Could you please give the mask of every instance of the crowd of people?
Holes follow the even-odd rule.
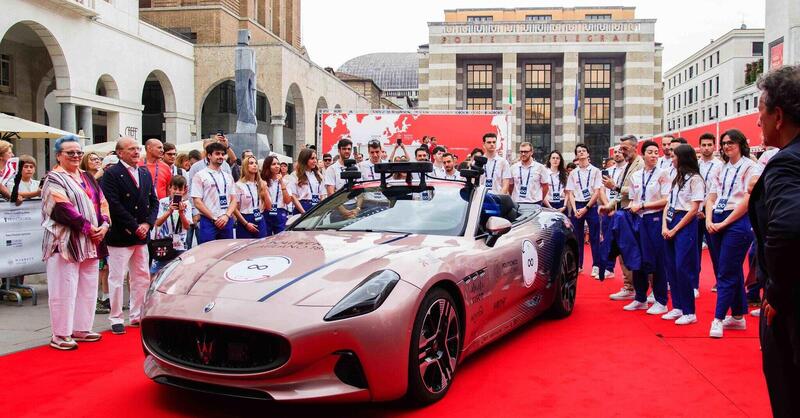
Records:
[[[593,277],[601,281],[613,275],[619,259],[623,287],[609,299],[628,302],[622,310],[643,311],[682,326],[699,322],[694,302],[700,295],[699,279],[703,247],[709,249],[717,305],[709,324],[709,337],[721,338],[726,330],[746,330],[745,315],[762,316],[762,338],[772,339],[765,343],[765,372],[790,388],[798,388],[798,375],[788,377],[778,369],[800,371],[800,288],[789,264],[796,248],[799,219],[800,103],[785,92],[800,92],[800,68],[787,67],[768,75],[761,82],[760,122],[768,150],[756,159],[743,132],[733,128],[717,137],[710,133],[701,135],[697,151],[682,137],[664,136],[659,143],[630,136],[620,138],[610,159],[598,158],[595,166],[586,144],[575,145],[575,159],[569,162],[555,149],[540,163],[533,158],[533,145],[523,141],[513,162],[498,154],[498,135],[489,132],[481,137],[482,147],[475,149],[462,161],[434,138],[425,137],[413,151],[413,160],[433,162],[432,179],[460,180],[459,170],[471,167],[478,155],[486,158],[481,182],[491,194],[508,194],[517,204],[536,204],[568,215],[579,242],[579,266],[583,266],[587,237]],[[374,167],[381,162],[413,161],[409,149],[398,139],[389,154],[378,139],[367,142],[366,156],[355,153],[352,140],[343,137],[336,145],[336,155],[323,154],[321,164],[313,147],[302,149],[292,170],[273,153],[260,162],[249,149],[237,156],[222,131],[204,142],[204,151],[178,155],[174,145],[150,138],[143,147],[133,138],[120,138],[112,155],[85,154],[77,136],[65,136],[54,142],[57,163],[41,183],[33,179],[37,162],[27,154],[15,160],[10,142],[0,141],[0,197],[18,203],[41,196],[44,233],[42,248],[47,271],[53,348],[64,350],[76,349],[79,342],[98,341],[102,336],[92,331],[95,312],[108,314],[113,334],[125,334],[124,307],[129,307],[128,326],[139,326],[144,298],[153,275],[193,244],[232,238],[261,238],[284,231],[289,214],[303,214],[347,184],[341,175],[348,160],[355,157],[363,181],[380,179]],[[338,208],[340,218],[357,217],[361,208],[357,205]],[[784,402],[798,402],[776,386],[770,385]],[[128,304],[123,299],[123,284],[127,276],[130,292]],[[748,280],[743,265],[750,254]],[[766,360],[768,348],[779,360]],[[759,193],[759,202],[750,201],[752,193]],[[770,158],[783,162],[773,169]]]

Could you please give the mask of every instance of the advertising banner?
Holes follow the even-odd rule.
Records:
[[[42,259],[42,245],[43,233],[41,213],[42,200],[26,200],[19,206],[6,202],[0,203],[0,277],[10,277],[20,275],[45,273],[45,265]]]
[[[783,42],[770,46],[770,58],[769,71],[780,67],[783,65]]]
[[[367,151],[367,143],[371,140],[379,140],[389,155],[397,140],[401,140],[412,159],[415,148],[421,144],[423,136],[436,137],[438,145],[443,145],[451,152],[456,154],[462,162],[472,149],[481,147],[483,134],[491,132],[498,136],[498,154],[507,157],[510,117],[507,113],[500,111],[474,112],[410,112],[369,111],[361,112],[339,112],[322,110],[320,114],[318,131],[322,152],[336,155],[336,143],[342,138],[348,138],[353,141],[355,149],[366,155]]]

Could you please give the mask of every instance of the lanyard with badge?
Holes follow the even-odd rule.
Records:
[[[251,202],[253,205],[253,212],[252,212],[255,222],[259,222],[262,220],[263,216],[260,210],[260,197],[258,193],[258,188],[255,196],[254,196],[250,187],[250,183],[246,183],[245,185],[251,198]]]
[[[590,167],[589,170],[586,186],[584,188],[581,178],[581,173],[580,168],[576,169],[579,185],[584,199],[588,202],[591,197],[591,193],[589,189],[591,182],[591,177],[592,171]]]
[[[708,177],[710,173],[714,166],[714,162],[712,161],[709,165],[709,167],[704,177],[704,180],[707,184],[708,180]]]
[[[182,224],[180,221],[180,213],[173,213],[170,218],[170,223],[172,227],[172,244],[174,249],[180,251],[185,250],[185,243],[183,238],[180,234],[180,230],[182,229]]]
[[[314,206],[320,202],[320,192],[321,184],[318,180],[317,183],[317,192],[315,195],[313,192],[313,188],[311,184],[311,179],[312,177],[317,178],[314,176],[308,176],[308,172],[307,174],[309,191],[311,192],[311,202]]]
[[[280,182],[283,180],[279,180],[275,182],[276,191],[274,200],[271,208],[269,211],[269,215],[272,216],[276,216],[278,213],[278,207],[281,195],[281,186]]]
[[[674,202],[675,200],[675,196],[680,194],[681,191],[688,181],[688,179],[684,179],[686,180],[682,186],[678,188],[677,193],[673,190],[670,191],[670,196],[669,205],[667,210],[666,219],[667,222],[672,222],[675,212]]]
[[[619,179],[616,175],[616,173],[618,169],[619,168],[615,166],[610,176],[616,186],[620,185],[619,184]],[[609,200],[613,201],[618,199],[619,198],[619,194],[616,189],[611,189],[609,192]]]
[[[727,177],[731,167],[726,168],[726,169],[722,184],[722,189],[723,194],[718,201],[713,213],[720,214],[724,212],[728,201],[732,193],[736,180],[739,171],[744,164],[740,164],[737,168],[733,176],[732,181],[728,189],[727,196],[725,194],[725,185],[727,181]]]
[[[221,192],[216,179],[214,175],[213,171],[209,171],[209,174],[213,181],[215,185],[218,195],[219,199],[220,209],[228,209],[227,181],[224,173],[220,173],[223,181],[223,191]]]
[[[646,203],[647,201],[646,195],[647,187],[649,184],[656,169],[654,168],[650,173],[650,174],[646,181],[645,180],[645,171],[643,168],[642,173],[642,195],[641,200],[642,204]]]
[[[551,172],[550,177],[551,183],[552,201],[555,202],[561,202],[562,198],[561,194],[561,190],[562,186],[560,178],[557,176],[555,177],[559,178],[559,186],[557,189],[555,186],[555,182],[553,179],[553,175]]]
[[[524,185],[522,183],[522,165],[520,165],[519,169],[520,187],[519,194],[520,198],[525,197],[527,197],[528,193],[528,186],[530,182],[531,172],[531,167],[528,168],[526,181]]]
[[[492,188],[493,186],[494,174],[496,170],[497,163],[497,159],[493,159],[493,165],[491,173],[486,177],[485,186],[487,188]]]

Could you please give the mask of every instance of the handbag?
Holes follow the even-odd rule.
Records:
[[[178,256],[178,252],[174,247],[174,240],[171,234],[169,237],[153,239],[148,242],[148,246],[150,257],[155,260],[163,262],[174,260]],[[172,227],[173,234],[178,232],[182,226],[180,222],[176,222],[172,222],[173,229]]]

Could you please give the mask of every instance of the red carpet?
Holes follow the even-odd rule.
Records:
[[[0,357],[2,399],[14,401],[15,408],[5,405],[8,416],[25,417],[230,416],[303,417],[509,417],[642,416],[770,417],[769,401],[762,373],[757,331],[757,318],[748,317],[748,331],[727,331],[724,338],[716,341],[707,337],[715,301],[709,262],[705,256],[697,324],[681,327],[642,312],[623,312],[623,303],[610,301],[607,296],[621,286],[619,278],[600,283],[583,274],[579,279],[576,311],[567,320],[537,320],[472,357],[462,365],[455,383],[445,400],[423,409],[410,409],[399,403],[356,405],[279,405],[254,401],[235,400],[187,392],[158,385],[144,378],[138,330],[132,329],[124,336],[105,335],[102,343],[82,344],[78,351],[60,352],[44,347]]]

